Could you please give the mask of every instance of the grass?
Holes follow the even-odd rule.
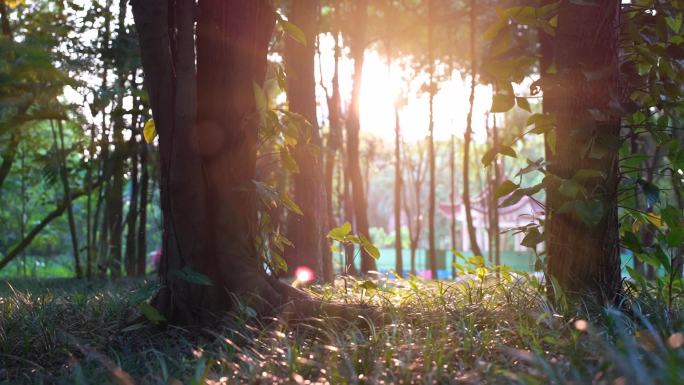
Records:
[[[428,282],[416,279],[396,281],[341,281],[334,287],[311,288],[315,295],[335,302],[368,303],[382,306],[390,321],[380,325],[361,319],[353,322],[325,317],[291,327],[276,321],[263,324],[246,314],[233,314],[222,323],[202,332],[200,337],[175,327],[162,332],[138,325],[122,330],[131,309],[143,302],[156,289],[153,281],[87,282],[72,280],[13,280],[0,285],[0,383],[19,384],[144,384],[325,383],[342,384],[389,383],[500,384],[684,384],[684,309],[679,302],[670,309],[655,297],[645,294],[629,299],[630,314],[609,308],[587,311],[588,306],[556,308],[546,299],[536,281],[518,276],[507,281],[468,279],[457,282]]]

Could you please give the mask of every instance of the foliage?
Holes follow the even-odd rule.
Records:
[[[535,278],[510,273],[510,280],[499,281],[488,271],[481,278],[452,282],[429,282],[414,278],[407,280],[376,280],[372,286],[352,280],[345,285],[311,288],[316,295],[335,302],[383,305],[386,315],[384,324],[368,320],[349,321],[330,318],[290,327],[279,321],[260,325],[246,313],[235,313],[200,338],[178,327],[160,334],[151,326],[139,326],[122,331],[130,307],[143,303],[155,286],[141,281],[113,283],[99,282],[14,280],[0,289],[0,359],[4,364],[0,376],[9,383],[64,382],[114,384],[123,376],[144,384],[191,383],[223,384],[230,383],[328,381],[332,383],[353,383],[356,379],[390,383],[515,383],[519,384],[617,382],[634,380],[641,384],[671,384],[681,382],[684,377],[680,363],[684,356],[682,305],[680,298],[670,312],[659,311],[662,301],[649,289],[629,298],[633,314],[606,307],[597,312],[555,306],[547,300]]]

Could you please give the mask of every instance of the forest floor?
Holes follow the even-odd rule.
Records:
[[[360,318],[357,322],[324,317],[289,326],[277,321],[261,323],[248,313],[231,315],[224,323],[203,331],[200,338],[179,327],[160,331],[143,324],[124,325],[133,308],[142,306],[155,290],[155,283],[141,280],[89,282],[65,279],[19,279],[0,282],[0,384],[217,384],[256,383],[411,384],[415,383],[492,384],[684,384],[684,306],[666,306],[658,297],[642,293],[639,298],[629,297],[624,302],[628,313],[611,308],[573,307],[548,302],[536,280],[517,275],[500,280],[491,277],[450,282],[428,282],[417,279],[404,280],[350,281],[332,287],[310,288],[318,297],[341,303],[366,303],[380,305],[389,317],[382,325]]]

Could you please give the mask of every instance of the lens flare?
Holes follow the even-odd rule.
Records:
[[[295,273],[295,279],[300,283],[307,283],[313,281],[315,275],[313,270],[306,266],[300,266],[296,268]]]

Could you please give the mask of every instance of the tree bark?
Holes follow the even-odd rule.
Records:
[[[451,218],[450,222],[451,252],[451,266],[452,278],[455,278],[457,273],[455,265],[457,261],[456,260],[457,241],[456,232],[456,205],[455,198],[456,190],[455,175],[456,137],[452,133],[450,143],[449,159],[450,169],[450,191],[449,195],[450,203],[450,210]]]
[[[470,163],[470,147],[472,132],[472,119],[474,104],[476,77],[477,72],[475,52],[475,0],[470,0],[470,6],[469,19],[470,39],[471,83],[469,101],[469,110],[467,116],[466,129],[464,137],[463,164],[463,201],[466,217],[466,222],[471,248],[475,255],[481,256],[482,252],[478,244],[476,230],[473,223],[470,195],[470,185],[469,181],[470,175],[469,167]]]
[[[429,122],[428,145],[429,173],[430,175],[428,205],[428,253],[429,267],[431,271],[431,279],[437,279],[437,263],[435,237],[435,222],[436,200],[435,151],[434,136],[434,120],[433,113],[435,90],[436,86],[434,82],[433,32],[432,18],[433,8],[431,0],[427,0],[428,14],[428,48],[429,82]]]
[[[295,246],[285,250],[285,257],[292,272],[296,267],[305,266],[314,270],[316,279],[328,282],[333,281],[332,262],[329,251],[329,243],[326,237],[328,225],[325,186],[320,156],[310,150],[310,144],[321,147],[321,140],[317,121],[316,106],[314,65],[315,51],[315,39],[318,7],[317,0],[299,0],[291,3],[289,20],[300,28],[306,39],[305,45],[287,36],[285,43],[285,63],[293,70],[288,79],[287,93],[290,111],[300,114],[312,125],[311,133],[306,132],[305,127],[300,127],[300,138],[293,152],[300,171],[294,175],[295,202],[302,209],[303,215],[288,215],[288,237]]]
[[[553,162],[549,167],[549,172],[558,178],[571,179],[580,168],[600,171],[606,178],[592,178],[582,184],[589,194],[585,202],[594,202],[594,215],[601,214],[597,222],[578,219],[578,205],[570,212],[559,212],[565,203],[573,204],[571,199],[560,194],[557,188],[548,188],[548,271],[568,294],[575,295],[579,294],[596,301],[615,302],[621,290],[618,220],[617,214],[618,146],[608,147],[597,154],[592,151],[592,140],[598,136],[606,140],[619,140],[620,119],[610,113],[608,106],[612,95],[618,95],[618,73],[619,1],[603,1],[594,6],[577,5],[565,0],[560,7],[555,43],[559,82],[564,97],[554,101],[557,118],[557,147]],[[598,121],[589,114],[590,109],[605,112],[608,118]],[[597,73],[602,75],[587,79],[586,73]]]
[[[70,187],[68,177],[68,172],[63,134],[63,126],[61,121],[58,121],[58,129],[56,130],[54,126],[54,122],[51,119],[50,124],[52,131],[55,148],[58,153],[59,168],[60,178],[62,182],[63,190],[67,213],[74,263],[75,274],[77,278],[82,278],[83,273],[80,261],[78,241],[78,237],[73,210],[72,201],[70,198]]]
[[[329,229],[336,227],[335,218],[333,211],[333,179],[337,155],[340,149],[342,138],[342,126],[341,99],[339,87],[339,60],[341,55],[340,50],[338,33],[335,37],[334,60],[334,69],[332,81],[332,94],[328,96],[326,91],[329,126],[329,131],[325,155],[325,183],[327,200],[328,222]],[[340,202],[340,207],[345,205]],[[321,82],[323,81],[321,75]],[[341,156],[343,162],[343,156]]]
[[[351,102],[346,124],[347,130],[347,139],[348,169],[351,177],[356,232],[370,240],[369,226],[367,212],[367,204],[360,165],[359,150],[360,110],[360,96],[364,58],[367,16],[368,0],[357,0],[354,5],[354,18],[357,23],[351,34],[350,46],[352,59],[354,60],[354,70]],[[361,253],[361,272],[365,273],[372,270],[376,270],[376,261],[362,248]]]
[[[139,185],[138,171],[139,167],[138,163],[139,153],[138,144],[134,133],[129,141],[129,145],[131,152],[131,184],[129,202],[129,208],[126,219],[127,231],[126,238],[125,263],[126,275],[130,277],[136,275],[137,268],[136,265],[136,232],[137,234],[136,223],[138,218],[139,212],[137,207],[139,190],[138,183]]]
[[[282,302],[283,297],[268,280],[256,251],[257,221],[257,198],[254,184],[256,161],[257,130],[254,116],[256,109],[254,99],[244,95],[253,95],[253,83],[262,84],[265,75],[267,50],[275,20],[275,14],[268,1],[200,0],[197,24],[197,78],[195,84],[194,25],[194,1],[177,1],[172,8],[166,0],[139,0],[133,2],[134,17],[140,38],[144,72],[160,143],[162,178],[162,209],[164,220],[164,242],[160,273],[162,286],[153,303],[172,323],[191,324],[207,322],[235,306],[233,293],[259,314],[266,315]],[[195,271],[209,278],[211,285],[200,285],[184,279],[178,272],[183,269]]]
[[[140,168],[141,172],[140,181],[140,193],[139,216],[139,222],[136,243],[137,241],[136,274],[138,276],[143,276],[146,274],[147,258],[147,235],[146,231],[147,227],[147,212],[149,189],[148,153],[147,145],[145,143],[141,143],[140,156]]]
[[[403,277],[403,267],[401,223],[401,203],[402,179],[401,156],[401,151],[400,147],[401,143],[401,123],[399,117],[398,107],[396,105],[394,109],[395,127],[395,175],[394,198],[394,210],[395,232],[395,257],[396,255],[395,268],[396,273],[399,277]]]

